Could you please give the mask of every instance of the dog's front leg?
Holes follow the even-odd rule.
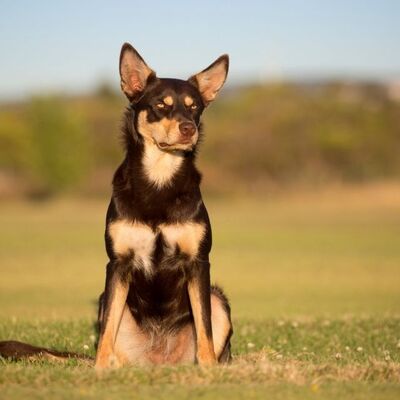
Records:
[[[196,333],[197,347],[197,360],[200,365],[211,365],[217,362],[214,349],[212,333],[211,314],[210,273],[210,266],[209,262],[194,262],[191,267],[190,276],[188,283],[188,291],[193,314]]]
[[[121,363],[114,351],[114,346],[129,289],[131,273],[128,266],[118,260],[114,260],[108,265],[107,270],[104,304],[104,308],[100,331],[100,336],[96,355],[95,370],[102,370],[106,368],[117,368]]]

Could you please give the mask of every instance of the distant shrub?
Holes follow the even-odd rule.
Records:
[[[276,183],[335,179],[356,181],[400,176],[400,104],[389,100],[384,87],[377,85],[366,85],[327,84],[323,85],[276,85],[248,88],[216,104],[207,117],[207,139],[204,146],[204,155],[210,164],[218,161],[218,168],[223,168],[237,177],[263,177],[266,182],[274,181]]]
[[[232,90],[217,100],[205,113],[205,138],[199,159],[202,169],[206,170],[205,188],[213,191],[240,190],[250,186],[255,190],[272,185],[315,182],[328,182],[332,180],[359,181],[400,177],[400,103],[389,97],[386,87],[380,85],[346,84],[340,82],[328,84],[280,84],[248,87]],[[93,96],[70,98],[37,98],[25,103],[0,109],[0,172],[7,171],[25,180],[37,191],[46,194],[79,189],[82,182],[87,192],[109,191],[111,175],[123,157],[118,138],[119,125],[126,102],[122,95],[117,95],[111,86],[103,84]]]
[[[10,171],[14,173],[25,174],[33,167],[33,144],[31,132],[29,124],[18,113],[2,112],[0,116],[0,169]]]
[[[32,152],[34,173],[39,183],[40,191],[50,194],[62,191],[78,182],[87,173],[88,158],[88,140],[84,122],[78,118],[76,114],[69,112],[61,100],[54,98],[46,98],[44,99],[35,99],[30,102],[27,109],[26,120],[31,132]]]

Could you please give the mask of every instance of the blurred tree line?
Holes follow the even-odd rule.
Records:
[[[205,137],[199,161],[205,176],[204,185],[206,190],[214,192],[230,192],[246,190],[260,191],[279,185],[328,183],[334,181],[361,181],[400,178],[400,101],[391,96],[387,87],[379,84],[351,84],[338,82],[315,84],[277,84],[262,86],[250,86],[228,90],[205,114]],[[0,196],[16,195],[47,196],[58,193],[75,192],[86,194],[101,194],[110,192],[110,183],[113,172],[122,158],[122,151],[118,138],[122,114],[126,101],[108,85],[102,85],[95,94],[88,96],[35,98],[23,103],[2,105],[0,109]]]

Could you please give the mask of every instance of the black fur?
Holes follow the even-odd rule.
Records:
[[[201,244],[198,260],[195,264],[188,262],[184,254],[177,252],[174,257],[165,257],[163,250],[165,246],[162,234],[159,234],[153,260],[158,272],[149,280],[140,268],[129,268],[133,275],[129,277],[134,284],[129,292],[127,302],[136,320],[143,325],[147,322],[152,326],[156,323],[172,329],[177,328],[192,318],[187,292],[187,276],[194,274],[205,275],[204,290],[209,294],[209,255],[212,239],[209,217],[201,196],[200,187],[201,176],[195,165],[196,147],[185,153],[183,164],[173,178],[171,184],[158,189],[145,175],[142,162],[144,147],[144,139],[137,130],[137,115],[144,110],[149,110],[149,104],[154,104],[155,100],[174,93],[191,95],[201,104],[201,97],[197,89],[189,82],[173,79],[153,79],[152,83],[147,87],[144,95],[137,104],[132,104],[124,114],[123,133],[126,151],[125,159],[116,171],[113,180],[113,195],[107,212],[105,237],[107,253],[111,260],[108,268],[112,268],[118,257],[113,253],[112,242],[108,228],[113,221],[120,219],[126,219],[143,223],[155,228],[160,224],[183,223],[189,221],[205,223],[206,233]],[[202,104],[195,114],[190,115],[180,107],[170,113],[176,118],[190,119],[198,125],[204,107]],[[149,121],[161,120],[164,115],[152,109],[149,113]]]
[[[203,111],[225,80],[228,64],[227,57],[223,56],[210,66],[205,72],[217,65],[225,65],[225,75],[212,91],[206,92],[207,88],[201,87],[203,80],[194,76],[187,81],[175,79],[159,79],[147,66],[137,52],[128,45],[124,45],[121,52],[120,65],[122,87],[132,103],[125,113],[122,129],[126,153],[124,160],[114,175],[112,198],[107,212],[105,237],[107,253],[111,262],[108,265],[104,300],[100,307],[99,315],[103,317],[101,322],[103,334],[111,305],[109,298],[113,296],[115,283],[118,279],[129,284],[129,289],[126,302],[135,320],[144,331],[152,329],[173,332],[189,322],[193,322],[193,314],[188,292],[188,282],[192,280],[198,284],[200,308],[206,336],[212,340],[211,312],[210,298],[211,294],[209,254],[211,249],[212,237],[209,217],[201,196],[200,187],[201,176],[195,165],[198,140],[180,152],[183,162],[167,184],[159,186],[149,179],[143,161],[149,137],[139,122],[140,116],[146,115],[146,126],[161,126],[162,121],[173,121],[178,124],[181,132],[178,142],[185,139],[181,125],[186,124],[198,131],[199,138],[201,133],[200,118]],[[114,253],[112,235],[109,230],[113,222],[122,220],[143,224],[152,228],[156,238],[154,251],[152,255],[153,271],[151,277],[138,265],[133,253],[128,255],[128,268],[126,257]],[[158,227],[162,224],[167,225],[178,223],[184,224],[189,222],[202,224],[205,229],[195,260],[191,259],[177,247],[174,255],[165,250],[169,246]],[[220,298],[230,319],[230,311],[228,301],[220,289],[214,289],[215,294]],[[223,357],[228,360],[230,354],[229,335]],[[152,137],[159,148],[161,144],[156,137]],[[125,59],[124,52],[132,52]],[[143,76],[147,74],[147,81],[143,83]],[[187,98],[191,99],[188,105]]]
[[[4,358],[14,359],[16,360],[21,358],[32,357],[43,357],[50,356],[58,358],[74,358],[85,359],[89,360],[92,359],[88,356],[71,352],[64,352],[33,346],[29,344],[24,343],[17,341],[2,341],[0,344],[0,356]]]

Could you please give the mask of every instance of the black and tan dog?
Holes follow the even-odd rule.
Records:
[[[120,64],[121,87],[131,103],[125,114],[123,129],[126,157],[116,172],[113,181],[113,193],[106,217],[106,249],[110,260],[107,266],[105,290],[100,298],[99,315],[100,334],[95,364],[97,370],[129,364],[197,363],[204,365],[228,361],[230,357],[230,339],[232,331],[228,301],[220,289],[210,285],[210,271],[209,254],[211,247],[211,229],[208,215],[199,188],[201,177],[195,166],[196,149],[201,134],[200,119],[202,113],[224,84],[228,70],[228,56],[222,56],[206,69],[186,80],[158,78],[130,44],[124,44],[121,51]],[[0,355],[17,356],[33,354],[35,348],[15,342],[1,342]],[[40,349],[41,354],[64,357],[72,354]]]

